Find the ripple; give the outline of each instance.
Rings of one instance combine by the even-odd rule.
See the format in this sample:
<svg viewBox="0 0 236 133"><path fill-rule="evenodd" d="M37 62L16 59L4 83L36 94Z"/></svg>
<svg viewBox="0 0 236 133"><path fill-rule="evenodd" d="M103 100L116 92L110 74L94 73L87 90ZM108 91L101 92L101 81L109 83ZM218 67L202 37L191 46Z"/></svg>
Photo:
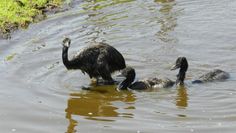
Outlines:
<svg viewBox="0 0 236 133"><path fill-rule="evenodd" d="M188 1L184 0L176 1L165 0L145 1L121 0L86 1L80 2L76 1L71 10L54 15L50 15L47 20L30 26L28 30L21 30L13 34L12 40L0 40L0 85L0 103L1 107L0 118L5 122L0 124L1 132L94 132L113 133L124 132L147 132L151 133L158 132L207 132L235 132L236 108L234 96L235 90L235 44L233 37L235 24L233 20L235 13L233 8L236 3L229 0L217 1ZM195 85L186 80L186 87L180 88L175 86L168 89L160 89L142 92L138 91L116 91L116 86L91 86L88 75L83 75L79 70L69 71L64 67L61 58L61 42L65 36L72 38L72 44L69 52L70 58L78 51L92 42L106 42L117 48L124 56L128 65L133 66L136 70L138 79L155 76L176 79L176 73L168 70L178 56L186 56L189 61L189 69L187 73L187 80L190 80L214 68L219 68L230 72L231 78L224 82L217 82ZM82 86L90 86L91 90L83 90Z"/></svg>

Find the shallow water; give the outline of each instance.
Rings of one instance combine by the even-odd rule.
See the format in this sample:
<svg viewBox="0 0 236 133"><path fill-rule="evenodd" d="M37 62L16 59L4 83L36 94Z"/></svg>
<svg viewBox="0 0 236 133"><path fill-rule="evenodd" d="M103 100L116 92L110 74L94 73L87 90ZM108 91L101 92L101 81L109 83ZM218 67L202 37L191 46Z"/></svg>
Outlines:
<svg viewBox="0 0 236 133"><path fill-rule="evenodd" d="M181 133L185 132L210 133L233 133L236 129L235 79L236 75L236 42L235 38L236 32L236 2L231 0L223 0L219 1L211 0L168 0L143 1L139 0L105 0L93 1L85 0L83 1L74 1L69 10L64 12L49 16L47 20L31 25L28 29L15 32L10 40L0 40L0 107L0 131L4 133L16 132L21 133L70 133L74 132L89 133L93 132L100 133L143 133L170 132ZM175 79L176 71L168 71L178 56L186 56L190 64L186 79L190 80L214 68L220 68L230 73L231 78L224 82L217 82L198 85L192 85L187 81L185 87L175 87L168 89L160 89L146 92L130 91L116 91L116 86L103 86L95 87L90 91L80 89L90 84L89 77L78 71L67 71L63 65L61 59L62 40L64 36L71 37L72 45L69 51L71 56L84 47L95 41L99 42L104 41L115 47L124 55L127 63L136 69L138 79L155 76Z"/></svg>

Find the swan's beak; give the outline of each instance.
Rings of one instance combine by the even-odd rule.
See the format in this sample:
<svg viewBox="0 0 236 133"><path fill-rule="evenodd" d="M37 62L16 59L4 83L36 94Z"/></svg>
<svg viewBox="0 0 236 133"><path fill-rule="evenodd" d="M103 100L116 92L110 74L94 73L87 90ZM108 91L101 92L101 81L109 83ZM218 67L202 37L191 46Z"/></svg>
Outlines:
<svg viewBox="0 0 236 133"><path fill-rule="evenodd" d="M118 85L117 90L126 90L127 88L124 82L125 81L122 82Z"/></svg>
<svg viewBox="0 0 236 133"><path fill-rule="evenodd" d="M115 89L120 90L124 90L122 88L124 87L121 85L117 85L119 86Z"/></svg>
<svg viewBox="0 0 236 133"><path fill-rule="evenodd" d="M63 42L63 46L68 47L70 47L70 43L67 41L65 42Z"/></svg>
<svg viewBox="0 0 236 133"><path fill-rule="evenodd" d="M171 68L170 70L175 70L181 67L180 66L179 64L174 64Z"/></svg>
<svg viewBox="0 0 236 133"><path fill-rule="evenodd" d="M69 38L64 38L63 42L62 40L62 44L64 47L68 47L69 49L71 41Z"/></svg>

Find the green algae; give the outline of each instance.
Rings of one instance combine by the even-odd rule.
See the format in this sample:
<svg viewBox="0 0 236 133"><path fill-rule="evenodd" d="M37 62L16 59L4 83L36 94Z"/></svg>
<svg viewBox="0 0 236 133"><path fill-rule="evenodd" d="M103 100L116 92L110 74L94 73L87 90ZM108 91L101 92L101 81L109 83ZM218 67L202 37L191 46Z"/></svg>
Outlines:
<svg viewBox="0 0 236 133"><path fill-rule="evenodd" d="M21 28L25 28L30 24L28 23L34 22L36 16L38 15L42 15L44 9L50 6L56 7L60 5L61 4L63 0L0 0L0 33L4 33L2 34L8 33L15 29Z"/></svg>

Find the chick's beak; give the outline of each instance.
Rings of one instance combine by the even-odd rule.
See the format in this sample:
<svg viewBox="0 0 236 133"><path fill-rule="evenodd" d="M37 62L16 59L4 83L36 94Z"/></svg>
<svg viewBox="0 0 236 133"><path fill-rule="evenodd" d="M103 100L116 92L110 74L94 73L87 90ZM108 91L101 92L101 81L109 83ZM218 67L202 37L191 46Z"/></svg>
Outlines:
<svg viewBox="0 0 236 133"><path fill-rule="evenodd" d="M170 70L175 70L179 68L180 66L178 64L174 64L171 68Z"/></svg>

